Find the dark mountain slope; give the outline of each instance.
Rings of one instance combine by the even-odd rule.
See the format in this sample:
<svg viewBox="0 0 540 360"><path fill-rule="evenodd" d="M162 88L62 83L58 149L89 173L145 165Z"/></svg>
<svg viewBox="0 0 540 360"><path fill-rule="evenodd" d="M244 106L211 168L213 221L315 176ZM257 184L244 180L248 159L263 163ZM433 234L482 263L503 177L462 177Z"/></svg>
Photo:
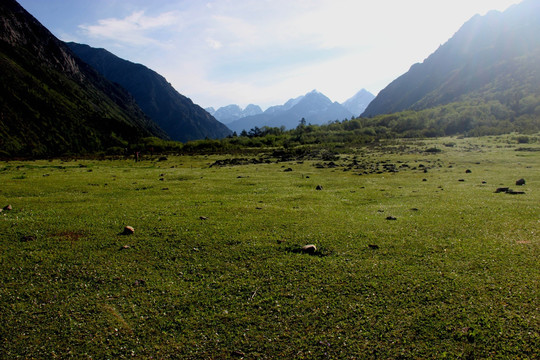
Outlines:
<svg viewBox="0 0 540 360"><path fill-rule="evenodd" d="M394 81L379 93L361 116L373 116L378 114L391 113L410 109L419 110L463 100L471 96L483 100L497 98L503 103L510 101L507 96L519 97L539 92L539 84L533 80L538 77L539 67L532 65L539 62L540 38L540 2L536 0L526 0L502 13L493 11L483 16L476 16L466 23L462 27L454 36L421 64L414 64L409 71Z"/></svg>
<svg viewBox="0 0 540 360"><path fill-rule="evenodd" d="M159 125L173 140L184 141L207 138L221 138L231 134L230 130L203 109L184 96L178 93L165 78L154 71L140 64L136 64L122 59L103 49L98 49L85 45L74 43L66 44L84 61L91 65L108 79L120 84L132 94L143 111Z"/></svg>
<svg viewBox="0 0 540 360"><path fill-rule="evenodd" d="M14 0L1 0L0 5L0 156L46 156L73 153L93 152L111 147L123 147L149 136L168 137L163 131L143 113L134 100L122 87L107 80L73 54L70 49L54 36Z"/></svg>

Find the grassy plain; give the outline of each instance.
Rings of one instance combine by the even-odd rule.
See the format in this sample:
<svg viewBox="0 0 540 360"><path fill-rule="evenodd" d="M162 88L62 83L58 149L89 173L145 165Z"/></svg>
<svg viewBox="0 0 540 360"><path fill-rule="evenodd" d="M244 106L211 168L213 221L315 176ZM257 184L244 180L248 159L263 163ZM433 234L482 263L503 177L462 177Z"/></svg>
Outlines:
<svg viewBox="0 0 540 360"><path fill-rule="evenodd" d="M540 177L540 143L518 144L510 136L478 138L402 141L363 148L328 162L319 159L229 166L209 166L229 156L169 156L165 162L152 157L136 163L132 160L62 160L22 162L15 161L0 163L0 206L11 204L13 209L0 212L0 358L11 359L189 358L193 359L246 358L416 359L427 358L472 359L491 358L534 359L540 357L539 313ZM315 244L319 249L313 256L298 251L304 244ZM494 193L497 187L509 187L524 194ZM135 235L121 235L124 225L134 226ZM514 186L519 177L527 180L525 186ZM425 152L432 147L442 152Z"/></svg>

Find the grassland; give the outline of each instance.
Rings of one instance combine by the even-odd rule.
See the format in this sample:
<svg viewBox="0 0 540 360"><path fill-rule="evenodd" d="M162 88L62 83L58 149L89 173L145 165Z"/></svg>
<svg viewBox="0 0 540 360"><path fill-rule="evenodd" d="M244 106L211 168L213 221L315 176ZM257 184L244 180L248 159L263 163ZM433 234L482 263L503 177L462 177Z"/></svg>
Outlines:
<svg viewBox="0 0 540 360"><path fill-rule="evenodd" d="M518 144L505 137L402 141L361 148L330 162L318 159L225 166L210 166L228 156L169 156L165 162L152 157L136 163L132 160L61 160L22 162L13 161L0 164L0 206L13 205L0 214L0 359L27 359L184 358L189 359L254 358L409 359L536 359L540 357L539 313L540 175L540 143ZM316 244L318 251L311 255L298 251L304 244ZM498 187L510 187L525 194L494 193ZM135 227L134 235L120 235L126 224ZM527 180L525 186L514 186L519 177Z"/></svg>

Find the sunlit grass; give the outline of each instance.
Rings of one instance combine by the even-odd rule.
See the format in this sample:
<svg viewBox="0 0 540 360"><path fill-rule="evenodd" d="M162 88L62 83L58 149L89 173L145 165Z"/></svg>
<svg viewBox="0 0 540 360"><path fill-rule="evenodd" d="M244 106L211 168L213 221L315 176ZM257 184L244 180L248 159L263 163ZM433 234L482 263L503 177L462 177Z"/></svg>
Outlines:
<svg viewBox="0 0 540 360"><path fill-rule="evenodd" d="M343 155L335 168L318 169L314 165L320 160L225 167L209 167L218 157L171 157L166 161L96 161L92 160L16 162L0 163L0 207L11 203L13 210L0 212L0 318L1 352L7 358L151 358L446 358L537 358L539 345L538 292L539 200L540 157L534 152L518 152L501 137L405 143L410 151L392 153L390 146L359 150L357 154ZM358 171L344 171L342 166L354 158L374 164L381 161L408 166L395 173L357 175ZM525 191L524 195L494 194L494 190L502 185ZM315 244L320 251L314 257L297 251L304 244ZM125 224L135 227L135 235L120 235ZM429 154L417 150L438 146L444 151ZM518 189L514 184L518 178L526 178L526 185ZM456 143L452 148L441 145L449 141Z"/></svg>

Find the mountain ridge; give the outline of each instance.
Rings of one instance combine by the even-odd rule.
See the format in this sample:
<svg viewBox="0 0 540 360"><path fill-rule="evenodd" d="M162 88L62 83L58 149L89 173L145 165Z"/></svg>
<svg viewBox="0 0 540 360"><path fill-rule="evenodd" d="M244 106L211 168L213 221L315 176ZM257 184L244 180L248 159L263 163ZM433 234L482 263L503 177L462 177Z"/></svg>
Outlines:
<svg viewBox="0 0 540 360"><path fill-rule="evenodd" d="M207 138L221 138L229 135L231 131L206 111L178 92L172 86L163 76L141 64L137 64L120 58L105 49L94 48L87 45L71 42L67 44L74 53L111 81L118 83L131 93L143 111L161 127L173 140L182 141L196 140Z"/></svg>
<svg viewBox="0 0 540 360"><path fill-rule="evenodd" d="M204 109L206 110L217 119L223 123L227 124L244 117L261 114L263 112L259 105L250 104L243 110L239 105L233 104L221 107L217 110L210 108Z"/></svg>
<svg viewBox="0 0 540 360"><path fill-rule="evenodd" d="M3 0L0 5L0 156L43 156L100 151L113 147L125 148L128 144L140 141L144 137L155 136L167 139L166 133L145 115L131 96L120 86L109 81L72 53L70 49L14 0Z"/></svg>
<svg viewBox="0 0 540 360"><path fill-rule="evenodd" d="M505 12L491 11L484 16L476 15L462 25L452 37L421 63L413 64L409 71L397 78L381 91L361 115L365 117L398 112L405 110L420 110L459 101L470 95L486 99L494 96L491 85L506 78L518 77L520 58L524 56L534 56L540 47L540 40L537 35L540 31L540 23L537 19L540 15L540 2L533 0L526 0L521 3L510 7ZM538 92L538 87L528 82L529 92Z"/></svg>
<svg viewBox="0 0 540 360"><path fill-rule="evenodd" d="M234 131L238 132L256 127L260 128L264 126L273 127L279 127L283 126L287 129L291 129L296 127L303 117L307 123L318 124L322 124L330 121L341 120L354 116L347 109L337 102L333 102L323 94L315 90L304 95L290 99L284 104L270 107L260 114L241 118L228 124L229 128Z"/></svg>
<svg viewBox="0 0 540 360"><path fill-rule="evenodd" d="M324 95L315 90L303 95L287 100L284 104L271 106L263 112L258 105L249 104L243 111L238 105L234 104L221 107L217 111L212 108L207 108L214 111L214 115L218 118L222 118L232 130L236 131L247 130L256 126L259 127L266 126L279 127L283 125L287 128L294 128L302 118L314 124L322 124L329 121L340 120L360 115L375 96L365 89L362 89L342 104L337 102L333 102ZM319 96L318 101L310 100L314 109L310 109L308 105L304 104L302 110L295 109L293 114L287 112L310 96ZM255 114L245 115L247 111L250 107L256 109ZM326 103L326 108L321 104Z"/></svg>
<svg viewBox="0 0 540 360"><path fill-rule="evenodd" d="M353 115L358 116L363 113L369 104L376 96L365 89L361 89L361 90L341 104L346 108L346 109L350 111Z"/></svg>

